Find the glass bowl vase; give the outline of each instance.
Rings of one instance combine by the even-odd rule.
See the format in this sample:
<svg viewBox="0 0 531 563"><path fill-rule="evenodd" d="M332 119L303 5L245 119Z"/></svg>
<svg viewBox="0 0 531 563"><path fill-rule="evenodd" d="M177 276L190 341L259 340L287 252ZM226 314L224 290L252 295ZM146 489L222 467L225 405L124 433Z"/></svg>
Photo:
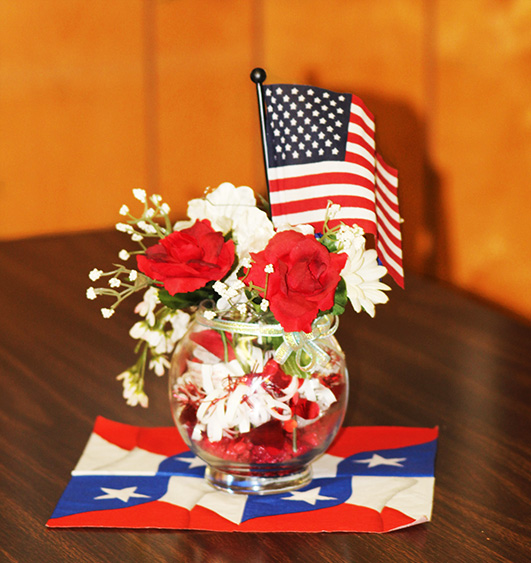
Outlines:
<svg viewBox="0 0 531 563"><path fill-rule="evenodd" d="M343 421L348 399L348 377L344 355L334 335L339 320L331 315L319 317L313 324L311 333L287 333L268 315L243 316L238 310L218 311L210 302L199 306L187 333L179 343L173 355L170 370L170 399L173 417L181 435L192 451L207 464L205 479L216 488L234 493L257 494L272 494L301 488L311 480L311 463L324 453L335 437Z"/></svg>

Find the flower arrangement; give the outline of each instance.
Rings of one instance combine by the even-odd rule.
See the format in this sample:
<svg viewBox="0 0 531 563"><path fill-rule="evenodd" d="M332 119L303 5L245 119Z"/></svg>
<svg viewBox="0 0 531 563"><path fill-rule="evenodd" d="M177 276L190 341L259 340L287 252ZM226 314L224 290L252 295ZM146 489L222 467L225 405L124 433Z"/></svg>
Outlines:
<svg viewBox="0 0 531 563"><path fill-rule="evenodd" d="M119 212L125 218L115 226L139 244L139 250L132 252L121 250L118 257L124 262L108 272L95 268L88 274L92 282L107 278L107 287L88 287L87 298L109 296L115 301L100 311L108 319L124 299L141 290L144 294L134 311L142 318L130 329L130 336L137 341L138 361L117 377L123 384L123 394L129 405L149 405L144 390L144 379L146 368L162 376L170 365L169 357L185 334L200 304L208 299L217 305L204 313L205 318L214 320L219 311L229 311L232 321L276 323L287 333L310 334L320 319L343 313L349 301L356 312L365 311L374 317L375 305L387 302L388 298L384 291L391 289L379 280L386 274L386 268L378 263L376 250L367 249L363 230L357 226L349 226L334 219L340 206L329 202L322 232L316 233L311 225L286 225L275 228L265 209L259 206L252 188L224 183L201 198L191 200L188 205L188 219L172 224L169 217L170 209L157 194L148 198L145 190L135 189L132 195L144 205L140 217L134 216L125 204ZM331 391L317 378L315 384L305 383L300 393L289 387L290 396L303 401L295 409L303 416L308 407L307 399L320 394L321 402L330 401ZM280 385L277 399L285 404L288 393ZM260 369L276 371L267 357ZM277 407L272 416L282 418L282 409ZM126 265L134 255L137 265L131 268ZM297 376L297 366L283 369ZM209 429L209 438L219 431ZM249 366L249 371L258 372L256 366Z"/></svg>

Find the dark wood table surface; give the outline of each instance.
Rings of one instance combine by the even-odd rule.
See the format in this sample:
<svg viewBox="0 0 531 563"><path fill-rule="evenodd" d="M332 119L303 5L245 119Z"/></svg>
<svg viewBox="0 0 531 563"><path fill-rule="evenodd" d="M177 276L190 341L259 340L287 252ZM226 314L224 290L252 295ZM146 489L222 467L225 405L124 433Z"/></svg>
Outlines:
<svg viewBox="0 0 531 563"><path fill-rule="evenodd" d="M149 426L172 425L165 378L149 378L150 409L126 407L116 375L133 362L133 342L127 333L134 320L135 298L108 321L102 318L98 308L104 304L85 299L89 269L109 267L125 240L121 233L103 232L38 238L0 243L0 419L0 560L8 562L114 562L131 561L228 562L468 562L529 561L530 492L529 393L531 374L531 329L528 324L509 317L455 291L409 274L405 291L393 289L389 304L378 307L376 319L350 311L342 317L338 337L347 355L352 387L346 425L440 426L433 522L386 534L215 533L211 532L46 529L45 525L68 482L97 415L132 424Z"/></svg>

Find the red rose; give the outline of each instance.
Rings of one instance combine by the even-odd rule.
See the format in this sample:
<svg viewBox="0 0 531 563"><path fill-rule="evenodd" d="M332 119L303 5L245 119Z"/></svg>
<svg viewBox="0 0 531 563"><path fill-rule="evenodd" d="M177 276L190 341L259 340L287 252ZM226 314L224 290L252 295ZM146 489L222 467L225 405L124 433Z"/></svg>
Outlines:
<svg viewBox="0 0 531 563"><path fill-rule="evenodd" d="M267 291L265 297L270 302L270 308L278 322L289 332L296 331L311 332L311 324L320 311L326 311L333 307L336 288L340 280L340 273L347 259L347 255L331 253L311 235L305 235L295 231L281 231L274 236L263 251L251 254L254 262L244 282L248 285L253 284L264 289L267 280ZM271 264L274 272L267 274L265 268Z"/></svg>
<svg viewBox="0 0 531 563"><path fill-rule="evenodd" d="M235 255L234 244L232 240L225 242L223 234L214 230L208 220L196 221L192 227L174 232L159 241L160 243L148 248L145 254L137 256L137 262L139 270L152 279L163 283L165 289L172 295L194 291L205 286L209 281L222 279L230 270L233 264Z"/></svg>

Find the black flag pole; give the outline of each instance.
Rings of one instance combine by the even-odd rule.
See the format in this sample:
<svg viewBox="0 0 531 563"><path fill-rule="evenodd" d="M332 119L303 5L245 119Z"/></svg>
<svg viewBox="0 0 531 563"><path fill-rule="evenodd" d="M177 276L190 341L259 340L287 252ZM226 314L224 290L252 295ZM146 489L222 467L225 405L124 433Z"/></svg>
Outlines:
<svg viewBox="0 0 531 563"><path fill-rule="evenodd" d="M260 126L261 131L263 155L265 170L265 175L268 194L269 196L269 183L268 168L269 168L265 118L265 106L263 98L262 84L266 79L267 76L265 70L261 68L256 68L252 70L250 77L252 81L256 84L256 86L259 110Z"/></svg>

